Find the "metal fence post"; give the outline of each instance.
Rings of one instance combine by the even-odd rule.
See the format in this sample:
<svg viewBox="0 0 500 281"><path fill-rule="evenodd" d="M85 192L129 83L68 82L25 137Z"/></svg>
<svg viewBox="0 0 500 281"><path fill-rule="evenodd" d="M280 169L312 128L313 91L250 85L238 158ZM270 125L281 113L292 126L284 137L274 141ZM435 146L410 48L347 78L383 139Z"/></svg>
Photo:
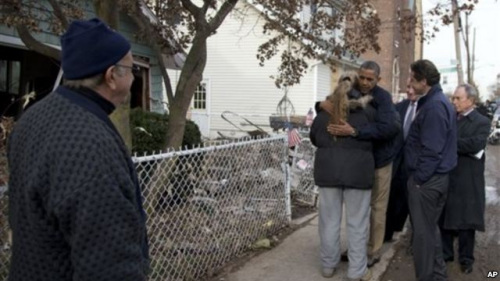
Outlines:
<svg viewBox="0 0 500 281"><path fill-rule="evenodd" d="M289 159L289 155L288 140L288 136L287 136L284 144L285 154L284 152L285 157L284 161L285 167L285 194L286 210L286 214L288 223L291 223L292 219L291 200L291 169L289 164L288 163Z"/></svg>

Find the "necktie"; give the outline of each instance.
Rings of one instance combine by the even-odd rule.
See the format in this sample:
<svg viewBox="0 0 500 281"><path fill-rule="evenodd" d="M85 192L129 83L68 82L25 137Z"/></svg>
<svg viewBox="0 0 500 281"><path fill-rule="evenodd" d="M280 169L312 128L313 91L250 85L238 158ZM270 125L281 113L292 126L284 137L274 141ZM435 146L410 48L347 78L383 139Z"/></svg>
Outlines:
<svg viewBox="0 0 500 281"><path fill-rule="evenodd" d="M407 114L407 118L405 119L403 127L404 139L406 139L407 135L408 135L411 124L412 123L415 110L415 103L413 102L411 102L409 106L409 113Z"/></svg>
<svg viewBox="0 0 500 281"><path fill-rule="evenodd" d="M457 121L461 120L464 116L464 115L460 113L460 114L457 115Z"/></svg>

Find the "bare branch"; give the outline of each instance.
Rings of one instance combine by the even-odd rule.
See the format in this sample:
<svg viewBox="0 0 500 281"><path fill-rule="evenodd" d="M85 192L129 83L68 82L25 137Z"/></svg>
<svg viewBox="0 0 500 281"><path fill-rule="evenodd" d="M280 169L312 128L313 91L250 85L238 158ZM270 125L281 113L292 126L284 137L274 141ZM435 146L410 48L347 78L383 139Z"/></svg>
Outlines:
<svg viewBox="0 0 500 281"><path fill-rule="evenodd" d="M43 55L47 56L56 60L60 60L61 52L57 49L44 44L35 39L31 34L27 27L25 26L18 25L17 27L17 31L22 41L26 46L28 48Z"/></svg>
<svg viewBox="0 0 500 281"><path fill-rule="evenodd" d="M217 30L222 23L226 17L234 8L238 0L227 0L221 7L210 23L209 22L211 32L213 32Z"/></svg>
<svg viewBox="0 0 500 281"><path fill-rule="evenodd" d="M195 5L189 0L181 0L181 2L184 8L188 10L195 18L197 18L199 17L201 13L201 9L199 8Z"/></svg>
<svg viewBox="0 0 500 281"><path fill-rule="evenodd" d="M205 15L210 7L211 1L209 0L204 0L204 4L202 8L202 14L204 14Z"/></svg>
<svg viewBox="0 0 500 281"><path fill-rule="evenodd" d="M55 15L60 21L62 25L63 28L66 29L68 28L69 24L68 20L60 6L57 0L49 0L48 1L52 7Z"/></svg>

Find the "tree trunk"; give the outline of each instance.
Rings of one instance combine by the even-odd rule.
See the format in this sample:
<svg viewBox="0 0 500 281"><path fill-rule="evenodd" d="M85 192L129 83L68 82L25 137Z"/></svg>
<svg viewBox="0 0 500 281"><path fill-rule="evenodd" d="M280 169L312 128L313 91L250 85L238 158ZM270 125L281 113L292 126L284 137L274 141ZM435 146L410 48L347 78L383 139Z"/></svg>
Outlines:
<svg viewBox="0 0 500 281"><path fill-rule="evenodd" d="M132 136L130 126L130 95L124 104L118 106L115 110L110 116L110 118L113 123L122 137L127 147L130 149L132 148ZM118 30L119 24L119 9L117 9L115 1L111 0L94 0L94 6L97 16L107 23L112 29Z"/></svg>
<svg viewBox="0 0 500 281"><path fill-rule="evenodd" d="M193 96L196 89L202 79L202 74L206 66L207 54L207 41L208 36L203 34L197 34L187 57L178 82L173 102L170 106L169 119L169 124L167 132L167 141L166 148L177 148L181 147L185 130L186 116L188 110Z"/></svg>
<svg viewBox="0 0 500 281"><path fill-rule="evenodd" d="M181 73L173 102L170 104L169 121L167 132L167 142L164 149L172 148L177 149L181 147L185 130L186 116L191 100L198 85L202 79L202 74L206 65L207 55L207 43L206 45L207 36L196 36ZM175 170L175 165L177 157L169 158L166 163L162 163L155 171L152 177L151 184L147 189L145 202L154 202L156 197L160 194L167 192L171 187L170 179L172 174ZM155 215L156 206L152 205L147 209L148 215L153 216Z"/></svg>
<svg viewBox="0 0 500 281"><path fill-rule="evenodd" d="M167 139L166 148L179 148L182 144L185 128L187 112L195 91L202 79L202 75L206 65L207 57L207 38L218 29L226 17L234 8L238 0L226 0L220 7L219 11L207 22L205 18L206 13L209 8L211 1L204 1L203 7L198 7L188 0L181 0L182 6L189 11L195 19L196 31L191 48L187 56L176 88L176 92L172 102L169 106L169 126L167 132Z"/></svg>

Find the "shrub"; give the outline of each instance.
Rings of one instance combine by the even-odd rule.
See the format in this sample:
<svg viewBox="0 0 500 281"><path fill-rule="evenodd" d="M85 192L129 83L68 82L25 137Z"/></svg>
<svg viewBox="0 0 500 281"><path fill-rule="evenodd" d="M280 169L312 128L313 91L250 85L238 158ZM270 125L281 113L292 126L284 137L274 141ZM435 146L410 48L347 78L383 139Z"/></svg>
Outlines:
<svg viewBox="0 0 500 281"><path fill-rule="evenodd" d="M169 119L167 114L162 114L153 112L145 111L139 108L135 108L131 110L130 117L130 122L132 134L132 152L140 154L144 153L151 153L154 151L161 151L164 147L166 143L166 137ZM193 121L187 120L182 146L186 146L190 148L197 144L201 143L201 134L199 128Z"/></svg>

